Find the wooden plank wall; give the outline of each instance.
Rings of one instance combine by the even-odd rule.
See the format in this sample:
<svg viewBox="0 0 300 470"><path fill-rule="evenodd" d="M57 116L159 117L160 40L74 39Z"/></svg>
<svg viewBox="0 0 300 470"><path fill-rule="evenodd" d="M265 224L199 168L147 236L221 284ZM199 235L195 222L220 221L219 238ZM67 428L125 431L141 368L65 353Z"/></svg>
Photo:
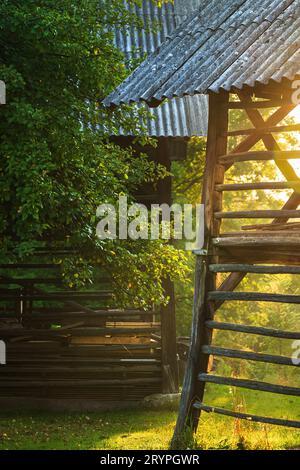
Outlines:
<svg viewBox="0 0 300 470"><path fill-rule="evenodd" d="M77 292L67 291L61 287L60 281L56 276L56 270L49 276L51 268L44 264L46 275L31 279L24 277L24 271L13 279L4 275L5 269L1 268L0 303L0 338L7 343L7 364L0 367L0 397L26 397L30 398L98 400L103 401L137 401L148 395L162 391L162 367L160 311L155 312L132 309L119 310L107 305L112 293L106 283L101 291ZM43 265L36 265L40 273Z"/></svg>

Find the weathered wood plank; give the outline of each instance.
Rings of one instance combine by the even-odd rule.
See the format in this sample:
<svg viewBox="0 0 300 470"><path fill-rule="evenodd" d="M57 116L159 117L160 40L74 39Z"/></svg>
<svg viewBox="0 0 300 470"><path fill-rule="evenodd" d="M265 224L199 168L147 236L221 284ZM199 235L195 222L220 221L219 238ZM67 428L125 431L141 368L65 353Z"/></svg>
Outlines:
<svg viewBox="0 0 300 470"><path fill-rule="evenodd" d="M218 219L261 219L265 218L269 219L274 218L288 218L286 219L295 218L300 218L300 210L253 210L251 211L243 211L221 212L216 212L214 216Z"/></svg>
<svg viewBox="0 0 300 470"><path fill-rule="evenodd" d="M229 191L236 191L259 190L277 190L292 189L296 191L300 191L300 181L288 181L284 182L264 182L250 183L228 184L222 184L216 186L216 191L222 192Z"/></svg>
<svg viewBox="0 0 300 470"><path fill-rule="evenodd" d="M260 225L252 226L259 228L256 230L248 230L236 232L225 232L220 235L221 238L242 237L242 238L249 237L247 238L256 237L262 237L285 236L293 238L300 237L300 227L298 223L292 224L294 223L282 224L276 224L270 223L272 224L262 224L263 228L264 226L273 228L269 230L259 230ZM291 226L291 230L290 231L289 226Z"/></svg>
<svg viewBox="0 0 300 470"><path fill-rule="evenodd" d="M264 263L296 266L300 266L300 255L298 247L292 245L284 247L275 244L272 248L265 245L260 246L256 246L255 249L247 247L217 247L214 249L218 250L220 263L228 264L235 263L241 263L244 259L248 263L257 264Z"/></svg>
<svg viewBox="0 0 300 470"><path fill-rule="evenodd" d="M5 383L1 384L1 388L16 388L23 387L27 385L31 388L41 387L45 388L60 387L91 387L110 385L118 385L123 386L127 385L148 384L153 384L161 382L161 378L141 378L137 379L116 379L83 380L79 379L59 380L40 380L30 381L29 384L26 380L14 381L5 381Z"/></svg>
<svg viewBox="0 0 300 470"><path fill-rule="evenodd" d="M237 110L238 109L263 109L279 107L285 106L289 106L292 104L291 101L279 99L271 99L273 100L255 101L247 103L242 103L239 101L233 101L229 102L228 108Z"/></svg>
<svg viewBox="0 0 300 470"><path fill-rule="evenodd" d="M264 266L260 265L238 264L213 264L209 266L209 270L213 272L225 273L232 272L254 273L265 274L300 274L300 266Z"/></svg>
<svg viewBox="0 0 300 470"><path fill-rule="evenodd" d="M241 333L251 334L269 337L279 338L283 339L300 340L300 332L283 331L283 330L267 328L263 327L251 326L239 324L235 324L223 322L219 322L211 320L206 322L206 327L212 329L227 331L231 331Z"/></svg>
<svg viewBox="0 0 300 470"><path fill-rule="evenodd" d="M300 222L290 223L280 223L278 222L274 223L274 222L270 224L258 224L243 226L240 228L244 231L254 230L264 232L280 233L281 232L287 234L289 233L292 237L297 232L299 237L300 229Z"/></svg>
<svg viewBox="0 0 300 470"><path fill-rule="evenodd" d="M90 319L98 319L117 318L120 320L127 317L148 317L153 315L158 316L162 315L160 310L147 311L141 310L128 309L124 310L105 309L101 310L92 310L88 313L86 313L82 310L76 311L72 311L60 310L56 308L54 309L36 309L32 315L28 315L27 319L31 320L37 320L44 319L47 321L53 321L58 319L63 320L67 320L77 318L85 320Z"/></svg>
<svg viewBox="0 0 300 470"><path fill-rule="evenodd" d="M61 328L44 330L40 329L12 328L8 329L0 328L0 334L2 338L11 338L19 336L30 336L36 338L49 338L52 336L83 336L114 335L137 335L146 334L150 335L152 333L160 331L160 326L154 327L148 326L150 327L145 327L117 328L99 328L95 327L83 328L81 327L70 329L66 332Z"/></svg>
<svg viewBox="0 0 300 470"><path fill-rule="evenodd" d="M265 150L267 151L254 151L234 153L224 155L219 158L219 162L226 165L232 163L244 162L251 161L271 161L269 160L279 161L283 160L284 161L294 159L300 159L300 150L282 151L277 150L271 151Z"/></svg>
<svg viewBox="0 0 300 470"><path fill-rule="evenodd" d="M300 124L294 124L292 125L274 126L268 127L254 128L244 129L232 131L227 132L226 136L231 136L252 135L261 134L261 132L268 133L276 133L295 132L300 131Z"/></svg>
<svg viewBox="0 0 300 470"><path fill-rule="evenodd" d="M245 413L238 412L217 407L209 406L199 402L197 402L193 405L197 408L203 411L210 413L215 413L226 416L240 419L244 419L250 422L255 422L268 424L281 426L293 428L300 428L300 421L282 419L276 418L264 417L256 415Z"/></svg>
<svg viewBox="0 0 300 470"><path fill-rule="evenodd" d="M209 275L208 266L209 261L207 256L197 256L196 260L194 300L190 350L189 351L177 422L171 445L173 450L182 445L181 440L183 434L187 427L194 430L198 427L199 412L195 412L191 406L196 396L203 397L205 385L197 382L196 378L198 371L207 371L208 363L208 358L201 354L201 344L210 343L211 335L204 325L210 314L206 300L207 290L215 285L215 276ZM228 128L228 107L229 93L222 92L218 94L211 94L209 98L209 127L206 156L206 163L204 181L202 192L202 202L205 208L205 249L209 249L211 233L217 233L220 224L215 222L213 217L214 207L220 205L220 199L214 200L216 193L214 189L216 184L221 184L225 169L220 169L217 163L218 157L227 151L227 139L224 135Z"/></svg>
<svg viewBox="0 0 300 470"><path fill-rule="evenodd" d="M299 234L295 233L293 237L293 234L289 237L285 235L281 236L276 235L273 233L268 234L264 233L264 235L256 236L251 235L243 236L244 235L231 237L217 238L213 239L213 245L217 247L254 247L263 246L270 247L278 245L282 247L295 246L300 246L300 239Z"/></svg>
<svg viewBox="0 0 300 470"><path fill-rule="evenodd" d="M26 300L39 301L47 300L58 301L63 301L72 299L83 300L94 300L107 299L112 297L111 291L102 291L97 292L85 292L87 293L79 292L61 292L38 294L30 294L22 295L22 298ZM3 300L10 300L18 297L19 296L8 295L4 295L1 293L4 289L0 289L0 298Z"/></svg>
<svg viewBox="0 0 300 470"><path fill-rule="evenodd" d="M265 121L264 120L257 109L251 109L244 107L252 102L250 96L246 99L243 95L239 95L245 110L246 109L252 112L247 113L252 123L255 127L275 126L287 116L297 105L292 104L288 104L281 107L277 110ZM276 150L278 146L275 140L272 135L267 135L262 133L259 135L253 135L249 136L244 140L236 147L232 153L247 152L262 139L268 150ZM293 172L294 176L290 176L284 175L288 180L298 179L296 174L297 173Z"/></svg>
<svg viewBox="0 0 300 470"><path fill-rule="evenodd" d="M253 292L222 292L216 291L214 292L209 292L208 297L209 300L214 300L219 301L217 300L238 301L263 301L268 302L283 303L300 304L300 295L292 295L276 294Z"/></svg>
<svg viewBox="0 0 300 470"><path fill-rule="evenodd" d="M202 348L202 352L206 354L223 357L254 361L258 362L276 364L297 367L297 364L293 363L292 358L290 357L286 357L274 355L255 353L247 351L243 351L224 348L214 346L210 346L204 345Z"/></svg>
<svg viewBox="0 0 300 470"><path fill-rule="evenodd" d="M202 382L211 383L221 385L225 385L232 386L249 389L285 395L292 396L300 396L300 388L285 386L278 385L257 381L245 379L240 379L217 376L202 373L198 375L198 380Z"/></svg>

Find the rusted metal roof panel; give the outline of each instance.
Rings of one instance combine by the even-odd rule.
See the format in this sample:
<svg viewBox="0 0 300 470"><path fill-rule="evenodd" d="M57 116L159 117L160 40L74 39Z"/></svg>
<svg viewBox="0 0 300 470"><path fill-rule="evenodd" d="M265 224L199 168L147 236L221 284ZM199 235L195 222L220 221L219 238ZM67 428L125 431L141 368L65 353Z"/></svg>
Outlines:
<svg viewBox="0 0 300 470"><path fill-rule="evenodd" d="M300 73L300 0L202 0L200 9L190 17L165 40L159 51L154 53L119 87L105 101L105 105L142 101L150 102L154 100L198 94L206 94L211 91L218 92L222 89L229 90L234 87L241 88L245 85L253 86L257 83L266 84L273 80L279 82L285 78L292 80Z"/></svg>
<svg viewBox="0 0 300 470"><path fill-rule="evenodd" d="M115 36L115 45L124 53L127 60L143 58L152 53L173 33L177 26L181 24L193 10L198 8L202 0L177 0L173 3L164 4L160 9L152 0L143 0L141 6L133 5L124 0L124 4L128 10L136 14L142 21L145 26L145 29L132 28L125 30L116 29L114 32ZM147 120L144 124L147 130L146 134L155 137L179 137L202 136L207 135L208 109L207 98L203 96L185 97L171 99L163 103L161 107L149 109L154 118ZM120 130L120 135L124 135L124 131Z"/></svg>

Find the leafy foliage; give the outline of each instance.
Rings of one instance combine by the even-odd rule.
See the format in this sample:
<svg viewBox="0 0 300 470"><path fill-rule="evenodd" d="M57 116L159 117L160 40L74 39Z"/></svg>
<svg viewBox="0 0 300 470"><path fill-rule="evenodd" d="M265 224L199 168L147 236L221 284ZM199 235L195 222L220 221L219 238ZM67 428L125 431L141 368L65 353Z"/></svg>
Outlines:
<svg viewBox="0 0 300 470"><path fill-rule="evenodd" d="M124 272L128 273L129 284L133 275L136 280L132 303L147 303L154 301L156 286L159 300L163 299L162 281L171 271L174 277L179 277L183 271L184 255L159 243L141 242L137 246L129 243L119 244L112 249L112 243L98 240L95 235L96 209L101 202L116 202L120 194L131 194L145 181L155 181L166 174L163 168L157 166L144 155L136 155L131 148L124 150L109 141L108 136L116 131L120 126L138 133L140 129L135 110L128 106L114 111L102 109L101 100L126 76L125 59L112 43L112 27L127 27L132 24L138 24L139 20L125 9L121 0L82 0L74 1L29 0L25 2L2 0L0 7L1 22L0 31L1 50L0 57L0 76L7 84L7 105L1 107L0 137L0 247L2 259L19 259L31 255L36 248L50 243L57 247L71 247L77 251L76 260L71 256L60 262L65 269L65 278L71 288L93 281L93 264L106 266L114 280L125 282ZM155 271L155 276L144 267L145 263ZM112 250L118 255L111 260Z"/></svg>

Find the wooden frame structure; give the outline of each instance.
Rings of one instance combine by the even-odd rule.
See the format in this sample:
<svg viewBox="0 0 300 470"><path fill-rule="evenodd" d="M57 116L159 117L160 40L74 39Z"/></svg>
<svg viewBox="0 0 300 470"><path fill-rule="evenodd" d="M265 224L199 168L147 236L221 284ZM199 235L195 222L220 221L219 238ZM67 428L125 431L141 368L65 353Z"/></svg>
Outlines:
<svg viewBox="0 0 300 470"><path fill-rule="evenodd" d="M125 406L138 401L151 394L166 392L176 392L178 387L176 354L174 362L174 348L170 350L169 335L173 335L176 349L176 336L171 328L173 323L172 306L150 310L132 308L120 309L114 306L110 279L106 276L98 279L98 290L73 291L65 288L61 279L59 265L38 261L37 257L29 264L0 264L0 338L6 342L6 365L0 368L0 401L17 407L20 399L24 400L29 407L48 405L49 400L54 408L62 405L70 409L79 402L84 409L104 408L113 404Z"/></svg>
<svg viewBox="0 0 300 470"><path fill-rule="evenodd" d="M190 349L178 419L172 442L173 449L182 445L182 435L188 429L196 432L201 411L218 413L227 416L259 422L300 428L300 421L287 420L247 414L210 406L204 403L205 383L213 383L300 397L300 388L276 385L257 381L225 377L209 374L209 356L218 356L290 366L295 366L291 358L215 347L212 343L214 330L221 330L296 340L300 340L300 332L283 331L239 324L224 323L217 321L218 310L224 302L240 300L249 302L260 301L300 304L300 296L251 292L240 292L236 290L247 273L286 274L300 275L300 223L288 221L300 218L300 180L288 160L300 157L300 150L282 151L274 135L299 130L299 125L280 125L281 121L296 107L291 101L292 91L290 81L280 85L276 84L227 92L211 93L209 97L209 126L206 164L202 200L205 205L205 221L206 233L204 250L197 252L192 333ZM241 212L223 212L223 202L227 191L274 190L288 188L294 190L281 210L252 210ZM225 173L233 164L244 161L265 161L274 160L285 180L281 182L237 183L224 184ZM271 223L248 226L235 233L222 233L221 226L222 220L229 219L274 219ZM235 131L228 131L230 109L243 109L254 127ZM228 138L232 136L243 136L242 141L228 154ZM275 109L266 121L262 116L261 109ZM261 140L266 150L258 152L253 148ZM228 277L220 284L218 280L218 273L227 273Z"/></svg>

